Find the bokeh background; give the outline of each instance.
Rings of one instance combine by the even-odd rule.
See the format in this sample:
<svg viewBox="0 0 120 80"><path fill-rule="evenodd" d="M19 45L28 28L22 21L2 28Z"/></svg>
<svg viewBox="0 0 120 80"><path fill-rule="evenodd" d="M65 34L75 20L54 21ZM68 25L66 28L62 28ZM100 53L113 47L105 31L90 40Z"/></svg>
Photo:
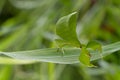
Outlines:
<svg viewBox="0 0 120 80"><path fill-rule="evenodd" d="M51 48L56 46L53 46L53 45L55 33L55 25L58 19L75 11L79 12L78 13L77 31L79 38L83 44L84 43L85 43L90 39L98 40L102 44L104 45L120 41L120 0L0 0L0 51L13 51L11 52L17 51L32 50L36 49ZM95 68L89 68L83 67L78 64L74 64L68 65L38 62L38 63L19 65L0 65L0 80L120 80L120 52L118 51L102 59L95 61L94 62L97 67Z"/></svg>

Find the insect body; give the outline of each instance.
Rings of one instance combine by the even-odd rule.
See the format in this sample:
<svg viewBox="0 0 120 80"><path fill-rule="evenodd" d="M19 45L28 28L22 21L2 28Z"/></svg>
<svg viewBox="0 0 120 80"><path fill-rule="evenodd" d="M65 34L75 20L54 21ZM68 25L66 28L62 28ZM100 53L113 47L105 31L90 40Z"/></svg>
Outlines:
<svg viewBox="0 0 120 80"><path fill-rule="evenodd" d="M75 13L70 14L59 19L56 25L56 33L60 38L55 40L59 47L62 47L64 45L69 45L79 47L81 46L80 40L79 42L76 32L76 28L77 18L77 12L73 12Z"/></svg>
<svg viewBox="0 0 120 80"><path fill-rule="evenodd" d="M76 28L77 24L77 12L74 12L70 14L59 19L56 25L56 33L58 37L59 35L59 38L55 39L55 41L58 46L59 47L57 51L62 51L64 57L64 53L65 53L63 49L63 48L65 45L69 45L74 47L81 48L80 51L79 61L85 65L89 66L93 66L90 62L90 56L91 58L89 51L88 52L87 47L88 46L89 48L89 45L88 45L86 46L83 46L80 42L77 36ZM91 43L90 45L91 46ZM95 47L96 49L96 46Z"/></svg>

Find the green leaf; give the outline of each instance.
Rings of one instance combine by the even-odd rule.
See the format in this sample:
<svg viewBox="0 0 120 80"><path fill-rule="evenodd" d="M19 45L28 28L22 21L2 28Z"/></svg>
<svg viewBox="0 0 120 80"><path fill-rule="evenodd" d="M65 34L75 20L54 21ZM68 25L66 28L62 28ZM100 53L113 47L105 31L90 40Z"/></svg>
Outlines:
<svg viewBox="0 0 120 80"><path fill-rule="evenodd" d="M37 61L29 60L25 60L15 59L7 57L0 57L0 64L19 64L17 65L24 64L28 64L35 63Z"/></svg>
<svg viewBox="0 0 120 80"><path fill-rule="evenodd" d="M27 64L27 60L29 64L29 60L31 63L38 61L36 62L49 62L63 64L70 64L79 63L79 58L78 60L80 53L81 55L81 51L80 48L64 48L65 53L64 56L61 56L62 52L57 52L58 48L48 48L46 49L32 50L28 51L24 51L10 52L0 52L0 54L2 54L9 57L10 58L6 61L11 60L8 62L6 62L4 58L4 60L0 60L0 64L19 64L17 63L23 64L21 63ZM90 56L90 61L93 61L101 58L101 54L103 58L104 57L113 53L120 50L120 42L118 42L104 46L102 46L102 53L100 54L98 54L98 51L93 51L92 49L92 51L88 49L89 53L90 51L91 58ZM33 62L31 62L32 60Z"/></svg>
<svg viewBox="0 0 120 80"><path fill-rule="evenodd" d="M0 80L11 80L12 77L11 77L13 73L12 66L10 65L6 65L1 69L0 74Z"/></svg>
<svg viewBox="0 0 120 80"><path fill-rule="evenodd" d="M95 66L90 63L90 56L91 58L89 51L85 48L87 47L82 47L81 52L79 58L80 62L84 65L90 67L92 67Z"/></svg>
<svg viewBox="0 0 120 80"><path fill-rule="evenodd" d="M93 48L91 49L96 50L100 51L101 54L102 51L102 45L97 41L89 41L86 47L89 48Z"/></svg>
<svg viewBox="0 0 120 80"><path fill-rule="evenodd" d="M56 25L56 34L60 37L59 41L61 41L62 43L62 41L67 43L68 44L79 47L80 45L80 43L77 37L76 31L77 17L77 12L74 12L70 14L59 19Z"/></svg>

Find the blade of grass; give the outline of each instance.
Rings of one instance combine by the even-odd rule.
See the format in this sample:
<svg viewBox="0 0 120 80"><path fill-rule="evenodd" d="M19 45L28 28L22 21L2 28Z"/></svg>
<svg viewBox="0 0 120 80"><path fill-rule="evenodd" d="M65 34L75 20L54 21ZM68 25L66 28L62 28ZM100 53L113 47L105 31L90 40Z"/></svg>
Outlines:
<svg viewBox="0 0 120 80"><path fill-rule="evenodd" d="M0 57L0 64L18 64L16 65L24 64L28 64L36 62L34 61L28 60L24 60L14 59L6 57Z"/></svg>
<svg viewBox="0 0 120 80"><path fill-rule="evenodd" d="M80 53L80 49L78 48L65 48L64 51L65 49L65 53L63 57L61 52L57 52L57 48L48 48L46 49L42 49L36 50L26 51L10 52L1 52L1 54L3 54L7 56L12 57L13 59L28 60L38 61L45 62L59 63L64 64L68 64L79 63L79 59L78 58ZM91 61L99 59L108 55L115 52L120 50L120 42L115 42L117 43L110 44L102 47L103 51L101 54L97 53L97 51L92 51L90 49L91 53L92 58L91 56ZM5 61L2 62L2 60L0 63L4 63ZM102 53L102 57L101 55ZM16 62L17 64L17 61Z"/></svg>
<svg viewBox="0 0 120 80"><path fill-rule="evenodd" d="M5 65L0 72L0 80L11 80L13 78L11 77L13 72L12 67L11 65Z"/></svg>

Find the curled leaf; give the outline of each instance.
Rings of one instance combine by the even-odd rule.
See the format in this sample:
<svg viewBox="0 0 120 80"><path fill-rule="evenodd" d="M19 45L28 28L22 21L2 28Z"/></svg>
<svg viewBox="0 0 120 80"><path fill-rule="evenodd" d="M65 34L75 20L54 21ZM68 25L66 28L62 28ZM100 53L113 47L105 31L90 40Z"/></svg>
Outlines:
<svg viewBox="0 0 120 80"><path fill-rule="evenodd" d="M90 56L91 58L89 51L84 47L82 47L80 56L79 57L79 61L84 65L88 67L94 67L94 65L90 63Z"/></svg>
<svg viewBox="0 0 120 80"><path fill-rule="evenodd" d="M91 49L96 50L100 51L101 54L102 50L102 45L97 41L92 41L88 42L88 43L86 47L89 48L93 48Z"/></svg>
<svg viewBox="0 0 120 80"><path fill-rule="evenodd" d="M80 43L77 37L76 31L77 17L77 12L74 12L70 14L59 19L56 25L56 33L61 39L59 41L61 40L61 43L63 41L67 43L68 44L78 47L80 46Z"/></svg>

